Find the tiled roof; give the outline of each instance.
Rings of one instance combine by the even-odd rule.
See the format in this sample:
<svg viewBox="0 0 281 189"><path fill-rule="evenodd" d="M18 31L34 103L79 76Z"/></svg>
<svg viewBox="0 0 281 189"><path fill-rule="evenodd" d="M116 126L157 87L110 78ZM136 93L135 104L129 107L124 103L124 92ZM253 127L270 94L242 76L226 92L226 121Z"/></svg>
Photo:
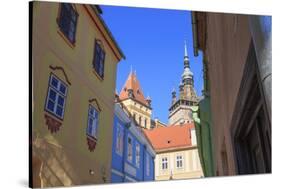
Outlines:
<svg viewBox="0 0 281 189"><path fill-rule="evenodd" d="M120 93L119 98L121 101L129 98L129 89L132 89L132 98L141 103L149 107L149 105L144 96L139 82L137 78L135 73L131 72L128 77L127 80Z"/></svg>
<svg viewBox="0 0 281 189"><path fill-rule="evenodd" d="M145 133L151 142L155 150L162 150L172 148L183 147L187 147L192 146L191 139L191 134L190 129L195 127L193 123L186 123L188 124L179 125L175 125L164 127L159 127L154 129L148 130L144 130Z"/></svg>

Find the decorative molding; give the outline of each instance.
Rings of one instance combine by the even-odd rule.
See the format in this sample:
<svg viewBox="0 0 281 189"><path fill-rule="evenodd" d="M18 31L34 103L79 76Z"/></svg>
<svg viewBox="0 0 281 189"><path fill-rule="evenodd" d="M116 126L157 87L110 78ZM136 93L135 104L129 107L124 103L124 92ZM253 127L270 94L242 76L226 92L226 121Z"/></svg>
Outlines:
<svg viewBox="0 0 281 189"><path fill-rule="evenodd" d="M124 177L124 174L121 172L115 169L111 169L111 173L113 173L119 176Z"/></svg>
<svg viewBox="0 0 281 189"><path fill-rule="evenodd" d="M101 112L101 109L99 104L96 98L93 98L89 100L89 103L93 103L94 102L95 103L97 108L98 108L99 112Z"/></svg>
<svg viewBox="0 0 281 189"><path fill-rule="evenodd" d="M54 66L50 65L49 68L53 70L58 70L62 71L63 74L68 84L71 85L71 83L68 78L65 71L64 71L63 67L59 66Z"/></svg>
<svg viewBox="0 0 281 189"><path fill-rule="evenodd" d="M94 151L96 146L97 141L98 140L94 138L87 135L87 140L88 148L90 152Z"/></svg>
<svg viewBox="0 0 281 189"><path fill-rule="evenodd" d="M136 177L137 171L136 173L136 168L135 168L127 163L125 163L124 170L125 172L135 177Z"/></svg>
<svg viewBox="0 0 281 189"><path fill-rule="evenodd" d="M61 122L55 119L51 116L47 114L45 114L46 124L48 127L48 128L51 132L52 133L57 132L60 128L62 124Z"/></svg>

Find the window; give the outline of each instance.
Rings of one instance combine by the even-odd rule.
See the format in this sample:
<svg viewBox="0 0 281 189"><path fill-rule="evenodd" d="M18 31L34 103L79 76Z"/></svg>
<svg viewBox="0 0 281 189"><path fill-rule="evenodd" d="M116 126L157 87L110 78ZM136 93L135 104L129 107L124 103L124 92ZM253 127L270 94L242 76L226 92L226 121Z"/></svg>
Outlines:
<svg viewBox="0 0 281 189"><path fill-rule="evenodd" d="M164 170L168 169L168 161L167 157L163 157L165 158L162 158L162 170Z"/></svg>
<svg viewBox="0 0 281 189"><path fill-rule="evenodd" d="M128 161L132 162L132 138L129 136L128 135L127 142L127 157Z"/></svg>
<svg viewBox="0 0 281 189"><path fill-rule="evenodd" d="M63 119L64 114L66 97L67 93L67 85L60 80L55 75L51 74L49 80L49 84L47 97L46 101L45 110L46 110L55 116L60 119Z"/></svg>
<svg viewBox="0 0 281 189"><path fill-rule="evenodd" d="M95 106L89 105L88 115L88 119L87 134L90 136L95 138L96 139L97 139L97 135L98 121L99 114L97 110L93 107Z"/></svg>
<svg viewBox="0 0 281 189"><path fill-rule="evenodd" d="M145 118L144 122L144 126L146 129L147 123L147 118Z"/></svg>
<svg viewBox="0 0 281 189"><path fill-rule="evenodd" d="M141 122L142 118L143 117L139 116L139 124L141 127Z"/></svg>
<svg viewBox="0 0 281 189"><path fill-rule="evenodd" d="M149 176L150 172L150 158L148 153L146 153L146 175Z"/></svg>
<svg viewBox="0 0 281 189"><path fill-rule="evenodd" d="M140 146L137 142L136 144L136 165L139 169L140 165Z"/></svg>
<svg viewBox="0 0 281 189"><path fill-rule="evenodd" d="M178 168L182 168L183 166L183 157L181 155L177 155L176 158L176 167Z"/></svg>
<svg viewBox="0 0 281 189"><path fill-rule="evenodd" d="M93 67L96 73L102 78L104 78L104 67L105 53L101 46L101 41L97 40L95 40L94 56L93 63Z"/></svg>
<svg viewBox="0 0 281 189"><path fill-rule="evenodd" d="M116 142L116 153L120 155L121 157L123 153L123 140L124 136L123 138L124 134L123 129L119 123L117 126L117 130L116 135L117 133Z"/></svg>
<svg viewBox="0 0 281 189"><path fill-rule="evenodd" d="M67 38L71 43L75 43L75 38L77 21L78 15L74 8L71 4L67 3L62 3L60 7L60 11L58 23L61 31Z"/></svg>

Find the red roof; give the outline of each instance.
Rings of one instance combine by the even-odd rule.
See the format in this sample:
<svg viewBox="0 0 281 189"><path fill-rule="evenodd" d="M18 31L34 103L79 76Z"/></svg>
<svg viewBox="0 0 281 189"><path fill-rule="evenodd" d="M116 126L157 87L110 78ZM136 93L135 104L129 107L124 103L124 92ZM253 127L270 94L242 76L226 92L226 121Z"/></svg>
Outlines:
<svg viewBox="0 0 281 189"><path fill-rule="evenodd" d="M145 130L144 132L151 142L155 150L160 150L172 148L181 147L188 147L192 145L191 142L191 134L190 129L194 127L194 123L186 123L188 124L179 125L175 125L164 127L160 127L149 130Z"/></svg>
<svg viewBox="0 0 281 189"><path fill-rule="evenodd" d="M119 97L120 100L124 100L129 98L129 89L132 89L133 95L133 99L149 107L149 105L144 96L142 90L140 86L140 84L135 74L131 72L128 77L126 82L121 91Z"/></svg>

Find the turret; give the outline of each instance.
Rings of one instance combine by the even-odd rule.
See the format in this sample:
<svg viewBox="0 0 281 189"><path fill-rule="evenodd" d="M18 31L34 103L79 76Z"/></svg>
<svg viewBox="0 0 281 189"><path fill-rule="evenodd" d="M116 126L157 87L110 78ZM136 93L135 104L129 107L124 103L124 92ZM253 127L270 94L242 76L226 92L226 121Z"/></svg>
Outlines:
<svg viewBox="0 0 281 189"><path fill-rule="evenodd" d="M149 95L148 95L146 99L146 101L149 106L150 108L151 106L151 101L152 101Z"/></svg>

